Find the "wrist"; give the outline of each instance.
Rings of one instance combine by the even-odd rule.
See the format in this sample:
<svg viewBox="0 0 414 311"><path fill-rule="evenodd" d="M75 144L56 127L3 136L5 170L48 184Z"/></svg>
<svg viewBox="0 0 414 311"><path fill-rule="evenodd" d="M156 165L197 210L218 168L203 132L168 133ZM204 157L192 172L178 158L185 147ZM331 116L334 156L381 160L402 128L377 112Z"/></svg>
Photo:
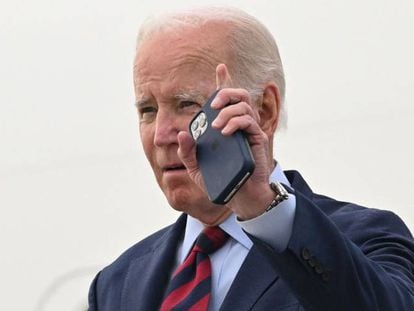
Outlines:
<svg viewBox="0 0 414 311"><path fill-rule="evenodd" d="M273 209L280 203L288 199L288 193L285 189L280 183L276 182L271 182L270 184L266 185L265 190L260 193L259 197L255 200L249 204L243 209L239 209L236 213L236 210L235 212L239 220L244 221L252 219L257 217Z"/></svg>

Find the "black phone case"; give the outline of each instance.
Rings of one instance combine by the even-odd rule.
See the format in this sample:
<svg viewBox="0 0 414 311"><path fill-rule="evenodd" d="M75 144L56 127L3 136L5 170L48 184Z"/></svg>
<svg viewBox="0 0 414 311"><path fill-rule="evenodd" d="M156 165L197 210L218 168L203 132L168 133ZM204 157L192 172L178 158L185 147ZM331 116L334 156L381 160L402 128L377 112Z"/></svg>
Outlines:
<svg viewBox="0 0 414 311"><path fill-rule="evenodd" d="M255 165L247 139L242 131L238 131L230 136L223 136L220 131L211 127L211 124L218 114L220 110L212 109L210 105L218 91L216 91L208 100L202 108L192 120L189 127L191 134L196 142L196 154L198 162L210 200L214 203L219 204L226 204L249 177L253 172ZM206 120L204 125L204 115Z"/></svg>

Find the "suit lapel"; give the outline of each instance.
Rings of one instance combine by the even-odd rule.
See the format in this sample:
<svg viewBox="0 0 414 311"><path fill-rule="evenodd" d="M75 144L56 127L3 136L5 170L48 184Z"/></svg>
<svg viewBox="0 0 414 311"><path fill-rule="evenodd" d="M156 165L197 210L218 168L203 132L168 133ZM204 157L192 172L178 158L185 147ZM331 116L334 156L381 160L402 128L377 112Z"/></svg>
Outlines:
<svg viewBox="0 0 414 311"><path fill-rule="evenodd" d="M275 270L261 251L259 251L258 247L254 244L247 256L234 280L224 301L220 309L221 311L234 310L250 310L257 301L270 286L279 278Z"/></svg>
<svg viewBox="0 0 414 311"><path fill-rule="evenodd" d="M174 266L178 242L181 238L185 228L186 216L182 215L173 226L168 229L162 237L158 240L156 245L145 254L132 262L125 280L124 288L122 294L122 311L153 310L157 310L163 298L165 287L168 283L171 272Z"/></svg>

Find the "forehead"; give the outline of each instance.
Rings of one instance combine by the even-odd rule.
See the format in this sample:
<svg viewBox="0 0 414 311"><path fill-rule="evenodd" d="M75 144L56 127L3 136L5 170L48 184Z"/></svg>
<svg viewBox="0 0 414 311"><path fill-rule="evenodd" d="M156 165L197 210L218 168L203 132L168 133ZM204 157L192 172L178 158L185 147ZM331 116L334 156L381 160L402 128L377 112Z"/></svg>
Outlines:
<svg viewBox="0 0 414 311"><path fill-rule="evenodd" d="M134 63L134 80L135 86L139 88L140 86L149 82L173 81L179 78L182 83L191 81L198 76L201 78L207 76L214 80L215 69L218 64L223 63L228 63L227 59L231 59L227 42L228 40L229 27L216 23L211 23L200 26L183 28L175 31L170 30L155 34L150 38L145 40L139 47Z"/></svg>

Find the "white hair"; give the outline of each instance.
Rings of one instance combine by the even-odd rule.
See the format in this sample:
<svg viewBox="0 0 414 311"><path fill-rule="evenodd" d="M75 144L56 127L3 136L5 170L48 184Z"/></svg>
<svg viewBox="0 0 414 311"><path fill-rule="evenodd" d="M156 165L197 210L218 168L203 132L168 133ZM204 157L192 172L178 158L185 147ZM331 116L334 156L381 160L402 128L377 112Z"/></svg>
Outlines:
<svg viewBox="0 0 414 311"><path fill-rule="evenodd" d="M138 53L140 45L155 34L169 32L177 32L184 28L201 26L206 23L214 21L227 23L231 25L230 34L228 41L229 49L234 53L232 61L235 65L234 68L229 68L232 77L236 79L238 86L244 88L249 91L253 100L256 100L263 92L263 85L272 81L276 83L280 92L281 106L278 123L278 127L284 128L287 124L287 114L284 103L285 99L285 81L282 63L280 57L277 45L274 38L267 28L257 19L243 11L232 7L213 6L211 7L201 7L175 12L165 13L161 15L150 17L141 25L137 40L137 53Z"/></svg>

